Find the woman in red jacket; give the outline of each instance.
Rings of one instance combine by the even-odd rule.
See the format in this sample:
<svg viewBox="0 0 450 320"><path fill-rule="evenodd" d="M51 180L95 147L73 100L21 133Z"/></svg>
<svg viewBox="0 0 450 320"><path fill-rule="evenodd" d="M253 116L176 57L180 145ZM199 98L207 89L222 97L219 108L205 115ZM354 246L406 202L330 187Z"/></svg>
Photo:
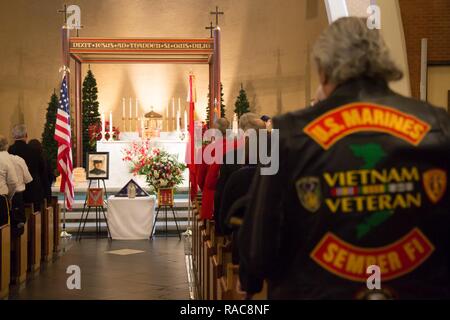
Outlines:
<svg viewBox="0 0 450 320"><path fill-rule="evenodd" d="M222 137L213 141L207 146L203 146L203 151L207 148L211 150L211 155L214 160L212 164L206 164L204 158L202 158L202 164L198 165L197 170L197 182L202 192L201 219L210 219L213 217L214 197L221 164L228 140L227 139L226 130L229 126L229 121L225 118L220 118L214 123L214 128L220 130ZM220 154L216 154L217 150Z"/></svg>

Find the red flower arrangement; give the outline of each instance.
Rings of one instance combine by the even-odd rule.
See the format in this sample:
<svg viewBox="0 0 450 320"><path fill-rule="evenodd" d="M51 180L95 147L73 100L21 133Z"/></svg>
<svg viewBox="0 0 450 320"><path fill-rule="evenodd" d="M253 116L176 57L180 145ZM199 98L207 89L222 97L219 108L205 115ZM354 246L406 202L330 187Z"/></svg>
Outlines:
<svg viewBox="0 0 450 320"><path fill-rule="evenodd" d="M182 174L186 167L184 164L179 162L176 156L158 148L150 148L150 140L132 143L130 147L123 150L123 161L130 162L130 170L133 175L145 175L147 182L155 192L161 188L174 188L182 182L183 178Z"/></svg>

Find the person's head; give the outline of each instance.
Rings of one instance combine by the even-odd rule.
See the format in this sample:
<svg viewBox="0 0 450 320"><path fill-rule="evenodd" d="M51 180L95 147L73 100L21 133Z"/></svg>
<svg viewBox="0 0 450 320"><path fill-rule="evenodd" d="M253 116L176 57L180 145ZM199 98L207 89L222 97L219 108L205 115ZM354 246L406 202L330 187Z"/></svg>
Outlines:
<svg viewBox="0 0 450 320"><path fill-rule="evenodd" d="M103 161L101 160L94 160L93 162L95 170L96 169L101 169L103 164Z"/></svg>
<svg viewBox="0 0 450 320"><path fill-rule="evenodd" d="M229 127L230 125L229 121L225 118L218 118L214 123L214 129L218 129L222 134L224 136L226 135L226 131Z"/></svg>
<svg viewBox="0 0 450 320"><path fill-rule="evenodd" d="M261 120L259 115L255 113L249 113L242 114L239 120L239 129L242 129L244 132L248 130L249 127L250 129L250 121L253 119Z"/></svg>
<svg viewBox="0 0 450 320"><path fill-rule="evenodd" d="M397 67L389 55L389 51L378 29L368 29L365 19L354 17L345 17L337 20L328 27L319 37L314 46L312 55L317 65L320 81L324 93L327 98L334 91L336 87L352 79L364 77L380 80L387 82L401 79L403 75L402 71Z"/></svg>
<svg viewBox="0 0 450 320"><path fill-rule="evenodd" d="M1 135L0 136L0 152L2 151L6 151L8 147L8 141L5 136Z"/></svg>
<svg viewBox="0 0 450 320"><path fill-rule="evenodd" d="M267 130L271 130L272 128L272 121L270 117L266 115L263 115L261 118L261 119L265 124Z"/></svg>
<svg viewBox="0 0 450 320"><path fill-rule="evenodd" d="M12 130L12 135L14 140L21 140L26 141L27 139L27 129L25 125L23 124L17 124L19 125L15 125Z"/></svg>
<svg viewBox="0 0 450 320"><path fill-rule="evenodd" d="M40 141L36 139L33 139L29 141L28 144L32 150L33 150L38 154L42 154L43 152L43 150L42 145Z"/></svg>
<svg viewBox="0 0 450 320"><path fill-rule="evenodd" d="M267 130L265 122L259 118L251 118L248 120L245 139L245 157L246 163L249 163L249 155L252 150L257 153L256 156L257 161L259 162L259 145L260 147L259 139L264 138L262 139L267 139ZM255 144L251 147L250 144ZM259 131L263 129L265 131Z"/></svg>

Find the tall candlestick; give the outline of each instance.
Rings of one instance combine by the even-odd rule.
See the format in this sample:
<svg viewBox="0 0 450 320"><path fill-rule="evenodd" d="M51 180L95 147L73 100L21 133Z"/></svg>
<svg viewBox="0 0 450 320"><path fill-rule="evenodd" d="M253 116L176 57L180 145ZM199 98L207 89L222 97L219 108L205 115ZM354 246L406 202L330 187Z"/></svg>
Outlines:
<svg viewBox="0 0 450 320"><path fill-rule="evenodd" d="M130 96L129 105L129 130L131 133L132 129L132 99Z"/></svg>
<svg viewBox="0 0 450 320"><path fill-rule="evenodd" d="M176 129L178 133L180 130L180 120L179 122L180 116L180 112L181 111L177 110L176 123Z"/></svg>
<svg viewBox="0 0 450 320"><path fill-rule="evenodd" d="M176 122L175 104L175 100L173 96L172 101L172 117L174 120L175 121L173 125L172 130L176 129L175 128Z"/></svg>
<svg viewBox="0 0 450 320"><path fill-rule="evenodd" d="M126 129L126 105L125 98L124 96L122 103L122 125L123 127L122 129L125 133Z"/></svg>
<svg viewBox="0 0 450 320"><path fill-rule="evenodd" d="M136 99L136 103L135 108L136 106L135 120L136 132L139 132L138 125L138 99Z"/></svg>
<svg viewBox="0 0 450 320"><path fill-rule="evenodd" d="M113 125L112 110L110 113L110 121L109 125L110 129L109 127L110 136L110 140L112 140L113 136Z"/></svg>
<svg viewBox="0 0 450 320"><path fill-rule="evenodd" d="M169 120L170 122L169 117L169 106L166 110L166 118L167 126L166 130L169 131Z"/></svg>
<svg viewBox="0 0 450 320"><path fill-rule="evenodd" d="M129 103L129 117L131 120L132 116L132 98L130 98Z"/></svg>
<svg viewBox="0 0 450 320"><path fill-rule="evenodd" d="M180 118L181 116L181 99L179 96L178 101L178 109L180 113Z"/></svg>
<svg viewBox="0 0 450 320"><path fill-rule="evenodd" d="M188 123L187 118L187 112L185 109L184 116L184 131L188 132L187 131L188 127L187 126Z"/></svg>
<svg viewBox="0 0 450 320"><path fill-rule="evenodd" d="M106 140L105 137L105 116L103 112L101 115L102 131L102 139L100 140L104 141Z"/></svg>
<svg viewBox="0 0 450 320"><path fill-rule="evenodd" d="M138 99L136 99L136 111L135 116L136 114L136 120L138 116Z"/></svg>

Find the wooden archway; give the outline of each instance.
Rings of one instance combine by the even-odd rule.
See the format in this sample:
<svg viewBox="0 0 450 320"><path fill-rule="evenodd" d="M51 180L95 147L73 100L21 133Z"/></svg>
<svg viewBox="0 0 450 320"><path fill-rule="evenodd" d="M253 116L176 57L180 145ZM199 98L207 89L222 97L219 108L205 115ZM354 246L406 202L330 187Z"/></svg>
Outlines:
<svg viewBox="0 0 450 320"><path fill-rule="evenodd" d="M63 65L68 67L73 59L75 64L75 105L75 117L74 130L76 137L76 149L75 166L81 166L83 149L82 142L82 87L82 77L81 72L82 64L108 63L121 64L209 64L210 111L210 123L220 116L220 85L221 81L220 48L220 28L216 27L212 34L212 38L190 39L162 38L101 38L69 37L69 30L63 27L62 32Z"/></svg>

